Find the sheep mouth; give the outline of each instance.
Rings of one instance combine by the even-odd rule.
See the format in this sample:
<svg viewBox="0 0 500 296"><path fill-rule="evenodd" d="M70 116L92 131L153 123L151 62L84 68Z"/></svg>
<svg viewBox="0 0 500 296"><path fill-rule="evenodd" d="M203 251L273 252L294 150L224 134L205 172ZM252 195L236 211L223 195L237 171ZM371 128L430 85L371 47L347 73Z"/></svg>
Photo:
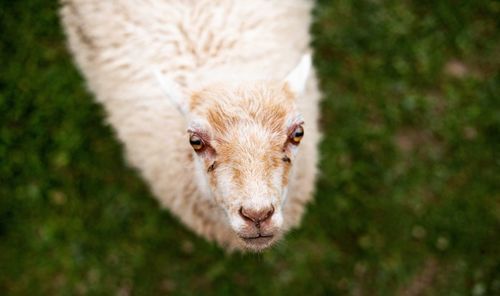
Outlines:
<svg viewBox="0 0 500 296"><path fill-rule="evenodd" d="M274 235L265 235L259 234L258 236L246 237L240 236L241 239L246 243L250 245L257 246L261 246L269 244L273 239L274 237Z"/></svg>

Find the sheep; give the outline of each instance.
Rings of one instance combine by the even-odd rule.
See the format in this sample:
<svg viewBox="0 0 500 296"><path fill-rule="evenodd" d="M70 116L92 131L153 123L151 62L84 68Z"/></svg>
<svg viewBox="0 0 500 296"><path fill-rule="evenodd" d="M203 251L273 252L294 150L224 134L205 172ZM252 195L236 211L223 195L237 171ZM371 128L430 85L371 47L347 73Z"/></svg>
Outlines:
<svg viewBox="0 0 500 296"><path fill-rule="evenodd" d="M262 251L281 239L286 232L299 225L307 203L312 199L317 172L318 144L319 138L318 123L320 95L314 70L310 68L309 29L312 1L302 0L217 0L138 0L63 0L60 13L69 48L91 91L106 110L107 120L124 146L127 162L138 170L160 203L196 233L228 250Z"/></svg>

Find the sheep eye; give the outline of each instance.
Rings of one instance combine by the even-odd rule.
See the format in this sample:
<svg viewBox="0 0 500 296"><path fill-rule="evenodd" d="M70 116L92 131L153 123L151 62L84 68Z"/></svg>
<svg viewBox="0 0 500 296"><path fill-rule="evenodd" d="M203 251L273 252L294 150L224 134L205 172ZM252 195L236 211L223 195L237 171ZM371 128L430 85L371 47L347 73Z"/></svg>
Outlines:
<svg viewBox="0 0 500 296"><path fill-rule="evenodd" d="M191 145L195 151L201 151L204 147L205 146L202 140L199 136L192 134L194 135L191 135L189 140Z"/></svg>
<svg viewBox="0 0 500 296"><path fill-rule="evenodd" d="M297 126L293 132L290 136L290 140L293 144L298 145L302 139L304 135L304 130L302 126Z"/></svg>

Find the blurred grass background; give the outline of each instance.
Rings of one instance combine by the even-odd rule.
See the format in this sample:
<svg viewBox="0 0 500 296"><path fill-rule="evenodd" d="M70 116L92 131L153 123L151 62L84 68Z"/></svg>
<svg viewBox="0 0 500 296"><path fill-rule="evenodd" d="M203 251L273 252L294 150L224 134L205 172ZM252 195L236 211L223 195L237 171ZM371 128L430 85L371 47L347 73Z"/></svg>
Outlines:
<svg viewBox="0 0 500 296"><path fill-rule="evenodd" d="M161 211L145 185L124 162L121 147L104 121L103 109L94 103L67 52L57 15L57 1L40 0L2 1L0 12L0 295L110 295L200 294L367 295L500 295L500 3L496 1L409 1L340 0L317 2L312 29L315 61L324 94L322 125L325 135L322 145L321 175L314 204L309 206L301 228L290 233L284 242L262 254L226 254L217 247L195 236L165 211Z"/></svg>

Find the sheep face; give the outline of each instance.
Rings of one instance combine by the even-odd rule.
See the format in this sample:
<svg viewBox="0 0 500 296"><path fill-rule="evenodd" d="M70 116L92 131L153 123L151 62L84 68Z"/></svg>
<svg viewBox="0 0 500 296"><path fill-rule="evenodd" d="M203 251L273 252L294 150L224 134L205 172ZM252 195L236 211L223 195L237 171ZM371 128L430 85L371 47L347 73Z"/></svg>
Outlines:
<svg viewBox="0 0 500 296"><path fill-rule="evenodd" d="M224 86L213 86L192 95L189 108L191 123L188 130L190 143L194 151L199 184L225 213L229 224L245 248L252 250L263 250L281 237L284 218L282 208L286 201L288 183L299 144L304 134L305 125L295 107L295 97L286 84L279 82L256 82L234 87Z"/></svg>
<svg viewBox="0 0 500 296"><path fill-rule="evenodd" d="M305 54L300 62L283 81L257 81L238 84L228 84L212 85L192 94L187 101L175 82L165 79L159 71L154 71L157 81L167 96L179 110L190 122L188 129L189 143L192 147L195 161L195 174L201 191L218 205L227 218L226 221L243 247L249 250L258 251L269 247L283 235L285 218L283 211L287 196L287 189L295 158L306 127L296 107L296 98L304 92L311 63L310 55Z"/></svg>

